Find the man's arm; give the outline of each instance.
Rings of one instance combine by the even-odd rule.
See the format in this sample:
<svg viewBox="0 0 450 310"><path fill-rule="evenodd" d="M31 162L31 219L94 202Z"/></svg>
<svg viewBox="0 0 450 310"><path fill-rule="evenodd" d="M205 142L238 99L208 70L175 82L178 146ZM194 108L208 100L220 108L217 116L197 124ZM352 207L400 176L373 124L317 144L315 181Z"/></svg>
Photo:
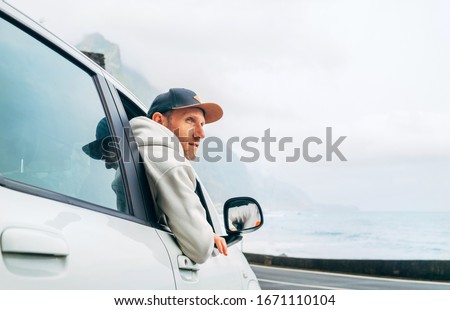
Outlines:
<svg viewBox="0 0 450 310"><path fill-rule="evenodd" d="M182 252L194 261L198 263L202 263L206 261L213 251L214 235L212 228L206 220L206 214L198 196L194 193L195 185L195 177L189 166L177 166L166 172L156 184L156 202L158 206L167 218L168 225L176 237Z"/></svg>

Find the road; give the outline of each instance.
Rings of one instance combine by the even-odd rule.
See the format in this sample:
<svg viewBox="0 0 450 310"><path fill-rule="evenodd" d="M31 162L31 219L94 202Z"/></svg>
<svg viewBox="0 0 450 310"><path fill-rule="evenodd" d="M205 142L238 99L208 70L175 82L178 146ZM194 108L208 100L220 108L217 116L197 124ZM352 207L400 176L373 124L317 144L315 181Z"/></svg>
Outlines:
<svg viewBox="0 0 450 310"><path fill-rule="evenodd" d="M310 271L294 269L269 267L256 265L251 265L259 281L261 288L267 290L337 290L341 289L360 290L450 290L450 283L441 282L437 282L405 280L386 278L381 278L362 276L358 276L334 273Z"/></svg>

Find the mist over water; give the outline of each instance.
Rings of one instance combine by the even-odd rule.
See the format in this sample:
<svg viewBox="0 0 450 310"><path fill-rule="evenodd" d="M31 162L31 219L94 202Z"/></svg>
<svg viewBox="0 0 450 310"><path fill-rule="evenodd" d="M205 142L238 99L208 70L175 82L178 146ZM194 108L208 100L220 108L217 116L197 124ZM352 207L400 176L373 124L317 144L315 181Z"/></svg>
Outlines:
<svg viewBox="0 0 450 310"><path fill-rule="evenodd" d="M290 257L311 258L354 259L446 260L450 260L450 212L284 212L269 212L265 213L264 225L260 230L244 236L243 247L244 252L276 255L286 255Z"/></svg>

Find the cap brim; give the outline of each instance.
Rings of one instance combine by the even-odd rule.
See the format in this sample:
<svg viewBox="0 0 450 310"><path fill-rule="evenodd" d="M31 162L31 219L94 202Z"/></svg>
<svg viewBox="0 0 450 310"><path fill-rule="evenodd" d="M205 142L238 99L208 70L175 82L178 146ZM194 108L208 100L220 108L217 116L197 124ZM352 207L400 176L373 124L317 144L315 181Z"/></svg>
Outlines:
<svg viewBox="0 0 450 310"><path fill-rule="evenodd" d="M223 111L220 105L210 102L206 102L208 103L200 103L186 106L178 107L174 107L173 110L175 110L187 108L199 108L203 110L205 114L205 124L212 123L221 119L223 115Z"/></svg>
<svg viewBox="0 0 450 310"><path fill-rule="evenodd" d="M90 142L92 143L87 144L82 147L83 152L93 159L100 160L108 156L109 154L104 152L107 152L109 143L114 140L113 137L109 136L102 139L100 139Z"/></svg>
<svg viewBox="0 0 450 310"><path fill-rule="evenodd" d="M92 142L83 146L82 149L85 154L94 159L99 160L102 158L101 145L102 141L100 140L96 140Z"/></svg>

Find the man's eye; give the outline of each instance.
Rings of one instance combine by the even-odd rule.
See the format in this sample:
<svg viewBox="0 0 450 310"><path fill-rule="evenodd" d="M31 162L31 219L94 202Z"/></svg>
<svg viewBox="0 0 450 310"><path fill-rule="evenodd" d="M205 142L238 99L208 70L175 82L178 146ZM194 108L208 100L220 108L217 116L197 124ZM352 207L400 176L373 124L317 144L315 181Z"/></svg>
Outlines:
<svg viewBox="0 0 450 310"><path fill-rule="evenodd" d="M186 119L186 121L191 123L194 122L194 119L190 117Z"/></svg>

